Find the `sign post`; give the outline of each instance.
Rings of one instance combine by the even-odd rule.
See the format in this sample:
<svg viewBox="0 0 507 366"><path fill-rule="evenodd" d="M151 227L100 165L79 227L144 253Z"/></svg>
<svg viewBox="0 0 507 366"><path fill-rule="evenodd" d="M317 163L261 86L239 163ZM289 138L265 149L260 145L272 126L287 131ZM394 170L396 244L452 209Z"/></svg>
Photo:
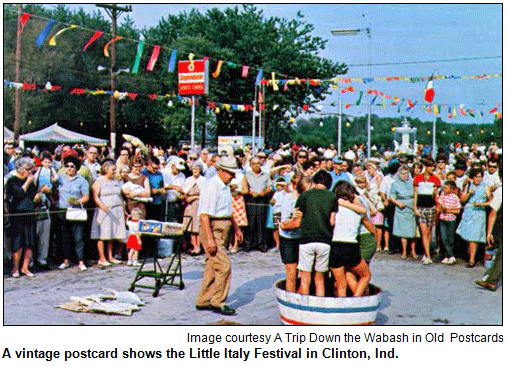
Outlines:
<svg viewBox="0 0 507 366"><path fill-rule="evenodd" d="M191 111L191 149L195 151L195 95L203 95L208 94L209 86L209 64L208 60L191 60L187 61L179 61L178 66L178 91L179 95L187 96L191 96L191 104L192 102Z"/></svg>

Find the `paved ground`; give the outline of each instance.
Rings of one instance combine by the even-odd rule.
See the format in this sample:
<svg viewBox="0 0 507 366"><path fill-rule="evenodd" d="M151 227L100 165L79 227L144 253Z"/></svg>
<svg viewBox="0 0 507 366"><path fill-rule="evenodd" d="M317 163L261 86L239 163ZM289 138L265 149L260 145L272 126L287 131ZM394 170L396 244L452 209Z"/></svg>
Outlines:
<svg viewBox="0 0 507 366"><path fill-rule="evenodd" d="M135 275L135 269L122 264L108 269L100 269L95 266L82 274L76 266L64 271L55 270L39 273L35 279L25 278L15 279L4 275L4 325L72 325L83 324L106 325L164 325L213 324L226 318L210 312L195 311L194 305L200 286L205 258L185 256L182 261L185 290L167 286L163 287L158 297L151 297L152 290L136 289L136 294L148 304L130 317L83 313L78 313L55 308L55 306L69 301L70 296L84 296L104 292L103 287L126 292ZM399 255L377 253L371 265L373 277L371 282L383 288L383 296L376 323L380 325L482 325L502 323L502 287L494 293L478 288L473 281L480 278L484 272L483 267L465 268L463 261L453 267L437 264L426 266L411 260L402 260ZM281 325L274 290L274 283L284 277L284 270L278 253L241 252L231 256L233 268L233 278L228 303L237 310L237 315L226 319L242 324L265 325ZM146 284L152 284L153 280L146 279Z"/></svg>

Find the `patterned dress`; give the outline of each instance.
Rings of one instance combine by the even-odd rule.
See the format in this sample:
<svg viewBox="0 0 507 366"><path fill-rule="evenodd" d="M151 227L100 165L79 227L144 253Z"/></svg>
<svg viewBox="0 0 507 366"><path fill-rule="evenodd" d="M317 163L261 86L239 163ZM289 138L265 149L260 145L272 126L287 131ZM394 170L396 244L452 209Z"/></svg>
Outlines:
<svg viewBox="0 0 507 366"><path fill-rule="evenodd" d="M101 176L97 180L100 185L100 190L99 197L102 202L110 208L105 212L99 208L96 208L92 223L90 239L99 240L125 240L127 236L126 227L123 204L121 193L121 183L115 179L111 181Z"/></svg>
<svg viewBox="0 0 507 366"><path fill-rule="evenodd" d="M245 200L242 194L235 190L233 192L231 188L232 198L232 215L236 223L240 227L244 227L248 226L248 221L247 217ZM235 178L231 181L230 186L234 185L238 187L241 185L242 180L244 176L241 172L237 172Z"/></svg>
<svg viewBox="0 0 507 366"><path fill-rule="evenodd" d="M485 207L475 207L473 203L483 203L487 201L486 190L486 184L482 183L478 187L472 186L471 189L475 189L475 192L470 197L464 208L463 215L457 230L456 229L456 234L460 235L465 241L479 243L486 243L486 212Z"/></svg>

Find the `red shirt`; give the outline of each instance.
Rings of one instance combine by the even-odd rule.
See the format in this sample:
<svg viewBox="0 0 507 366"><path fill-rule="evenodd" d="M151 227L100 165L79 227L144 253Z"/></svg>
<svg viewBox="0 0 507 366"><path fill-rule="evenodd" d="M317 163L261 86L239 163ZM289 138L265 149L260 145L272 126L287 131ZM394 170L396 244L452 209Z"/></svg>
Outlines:
<svg viewBox="0 0 507 366"><path fill-rule="evenodd" d="M433 207L436 205L435 201L433 197L434 187L441 187L441 182L439 178L434 175L431 175L427 178L422 174L415 176L413 183L414 187L418 187L417 207Z"/></svg>

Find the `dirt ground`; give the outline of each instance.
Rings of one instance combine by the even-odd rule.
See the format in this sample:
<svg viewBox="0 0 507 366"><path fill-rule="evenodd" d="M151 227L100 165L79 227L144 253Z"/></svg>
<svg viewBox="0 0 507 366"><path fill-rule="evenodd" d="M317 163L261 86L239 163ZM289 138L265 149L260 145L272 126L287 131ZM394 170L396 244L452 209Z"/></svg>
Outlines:
<svg viewBox="0 0 507 366"><path fill-rule="evenodd" d="M4 325L196 325L215 324L226 321L252 325L281 325L273 284L284 278L284 269L278 253L240 252L231 256L233 273L228 303L238 311L236 316L226 317L207 311L196 311L194 305L200 286L204 265L204 257L182 256L182 262L184 289L166 285L161 289L158 297L152 297L153 290L136 288L135 293L147 304L131 316L109 315L73 312L55 307L69 301L71 296L83 296L105 292L104 288L127 292L134 278L136 269L123 265L117 265L107 269L100 269L95 265L86 272L82 272L75 266L64 271L56 270L41 272L33 279L24 276L16 280L4 273ZM400 255L390 255L378 252L371 263L372 283L382 288L382 299L375 325L502 325L502 305L503 287L493 293L474 285L474 280L481 278L485 269L480 266L470 269L465 267L463 261L453 266L434 264L426 266L417 261L400 259ZM154 279L144 279L141 283L154 284ZM164 258L160 263L167 264L169 258Z"/></svg>

